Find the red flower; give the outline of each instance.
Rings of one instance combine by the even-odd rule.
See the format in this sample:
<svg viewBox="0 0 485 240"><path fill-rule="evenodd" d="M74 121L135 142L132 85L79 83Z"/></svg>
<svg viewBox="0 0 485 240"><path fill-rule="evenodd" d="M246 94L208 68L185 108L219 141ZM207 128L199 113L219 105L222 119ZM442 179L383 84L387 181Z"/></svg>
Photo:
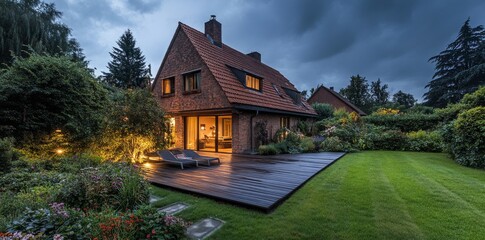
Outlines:
<svg viewBox="0 0 485 240"><path fill-rule="evenodd" d="M155 229L152 229L152 234L156 234L156 233Z"/></svg>
<svg viewBox="0 0 485 240"><path fill-rule="evenodd" d="M146 238L149 239L150 239L151 235L149 234L147 234Z"/></svg>

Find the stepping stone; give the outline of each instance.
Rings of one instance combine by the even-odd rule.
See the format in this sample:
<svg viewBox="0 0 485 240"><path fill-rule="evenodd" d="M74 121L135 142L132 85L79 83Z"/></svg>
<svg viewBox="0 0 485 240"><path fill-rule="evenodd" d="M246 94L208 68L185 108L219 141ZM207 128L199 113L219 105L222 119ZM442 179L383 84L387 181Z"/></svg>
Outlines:
<svg viewBox="0 0 485 240"><path fill-rule="evenodd" d="M149 202L152 203L156 202L162 199L160 198L162 197L159 197L154 195L150 195Z"/></svg>
<svg viewBox="0 0 485 240"><path fill-rule="evenodd" d="M179 202L175 203L158 209L159 212L164 212L168 215L173 215L180 212L188 207L189 207L189 205L185 203Z"/></svg>
<svg viewBox="0 0 485 240"><path fill-rule="evenodd" d="M189 238L194 239L203 239L209 236L219 229L220 228L221 228L224 223L223 221L218 219L212 218L206 218L194 224L187 228L187 230L186 234Z"/></svg>

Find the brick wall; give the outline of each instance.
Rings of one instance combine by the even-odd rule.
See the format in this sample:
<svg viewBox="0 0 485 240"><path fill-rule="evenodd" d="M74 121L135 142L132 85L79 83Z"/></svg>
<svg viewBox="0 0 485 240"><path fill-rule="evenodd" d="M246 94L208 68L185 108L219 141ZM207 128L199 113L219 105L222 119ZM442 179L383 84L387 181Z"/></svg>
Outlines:
<svg viewBox="0 0 485 240"><path fill-rule="evenodd" d="M247 152L251 151L251 140L253 143L253 147L256 152L258 144L256 141L256 133L254 127L258 121L267 121L267 126L268 134L269 138L272 138L276 132L276 131L280 129L280 117L290 117L290 128L295 128L300 118L286 115L273 114L267 113L260 113L256 116L254 112L241 112L237 114L233 114L233 133L235 133L233 139L233 153L240 153ZM252 121L253 135L253 139L250 139L251 132L251 128L250 123L251 116L254 116Z"/></svg>
<svg viewBox="0 0 485 240"><path fill-rule="evenodd" d="M347 104L331 93L326 89L324 88L320 88L308 101L309 104L318 103L326 103L331 105L336 109L344 108L346 111L351 112L355 112L355 110L353 109Z"/></svg>
<svg viewBox="0 0 485 240"><path fill-rule="evenodd" d="M153 92L162 108L167 112L172 113L177 113L180 111L185 111L211 109L224 108L231 107L221 88L207 67L198 54L190 41L183 31L178 31L168 52L165 61L153 90ZM183 74L196 69L201 69L200 93L188 94L183 93ZM162 80L170 77L175 77L175 95L168 97L162 97Z"/></svg>

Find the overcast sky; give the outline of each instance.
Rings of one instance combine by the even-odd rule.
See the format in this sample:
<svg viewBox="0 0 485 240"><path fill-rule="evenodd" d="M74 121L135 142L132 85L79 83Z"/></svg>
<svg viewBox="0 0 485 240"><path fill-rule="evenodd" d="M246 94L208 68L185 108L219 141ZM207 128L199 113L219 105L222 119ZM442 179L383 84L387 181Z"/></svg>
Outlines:
<svg viewBox="0 0 485 240"><path fill-rule="evenodd" d="M348 0L344 1L334 0L319 1L315 0L256 0L252 1L232 0L211 1L203 0L173 0L169 1L149 0L53 0L57 8L63 12L62 21L72 29L73 36L79 41L92 67L97 69L96 74L106 70L106 65L110 60L109 53L125 30L131 29L155 76L179 21L203 32L204 24L212 14L217 15L217 20L222 23L222 36L224 43L244 53L258 50L262 55L262 61L283 73L301 91L315 86L320 83L337 90L348 85L350 76L360 74L370 82L379 79L388 84L392 94L399 90L411 93L420 100L434 72L434 65L427 60L446 48L456 37L459 29L466 19L470 17L472 26L485 25L485 0L458 0L454 1L436 0Z"/></svg>

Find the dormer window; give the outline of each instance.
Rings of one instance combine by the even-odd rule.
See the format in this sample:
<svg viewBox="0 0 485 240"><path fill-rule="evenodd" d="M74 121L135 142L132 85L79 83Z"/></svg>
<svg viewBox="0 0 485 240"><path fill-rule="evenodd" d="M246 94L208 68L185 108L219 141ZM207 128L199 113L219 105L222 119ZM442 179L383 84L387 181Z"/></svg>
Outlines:
<svg viewBox="0 0 485 240"><path fill-rule="evenodd" d="M175 85L174 87L175 78L173 77L169 78L167 78L162 80L162 96L170 96L174 94L175 92Z"/></svg>
<svg viewBox="0 0 485 240"><path fill-rule="evenodd" d="M257 77L253 76L249 74L246 74L246 87L252 89L259 91L261 91L261 79Z"/></svg>
<svg viewBox="0 0 485 240"><path fill-rule="evenodd" d="M201 76L200 75L200 71L195 71L197 72L193 72L185 74L184 73L183 79L184 77L184 93L189 93L200 92L200 80Z"/></svg>

